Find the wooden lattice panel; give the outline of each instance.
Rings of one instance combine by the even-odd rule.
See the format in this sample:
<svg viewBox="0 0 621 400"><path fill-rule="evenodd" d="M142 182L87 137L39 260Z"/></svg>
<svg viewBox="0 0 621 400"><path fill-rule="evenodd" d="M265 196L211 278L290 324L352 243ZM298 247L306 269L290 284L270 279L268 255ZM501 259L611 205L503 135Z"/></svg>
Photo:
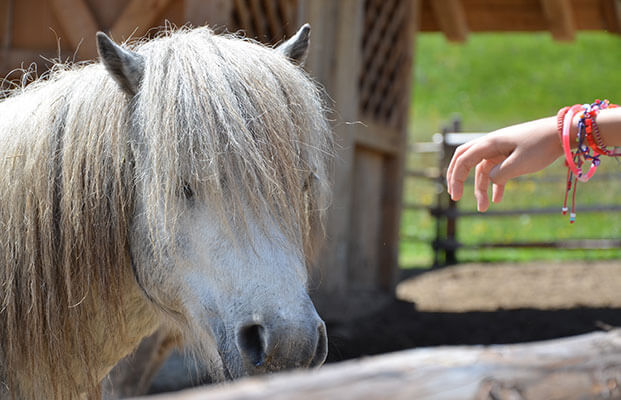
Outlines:
<svg viewBox="0 0 621 400"><path fill-rule="evenodd" d="M364 117L399 130L404 127L406 122L409 91L408 78L411 68L411 50L412 41L409 36L411 32L408 28L410 12L410 0L365 0L364 17L364 32L362 42L362 57L363 63L359 82L360 90L360 111Z"/></svg>
<svg viewBox="0 0 621 400"><path fill-rule="evenodd" d="M297 28L297 0L234 0L232 19L234 29L244 31L245 35L265 43L275 44L282 41L293 34Z"/></svg>

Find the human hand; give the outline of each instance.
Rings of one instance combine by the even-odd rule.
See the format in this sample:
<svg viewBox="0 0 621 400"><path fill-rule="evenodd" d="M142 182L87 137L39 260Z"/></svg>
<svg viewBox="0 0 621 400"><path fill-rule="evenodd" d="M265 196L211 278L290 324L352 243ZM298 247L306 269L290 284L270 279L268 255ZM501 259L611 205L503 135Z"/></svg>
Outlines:
<svg viewBox="0 0 621 400"><path fill-rule="evenodd" d="M492 183L492 202L498 202L502 200L505 185L508 180L518 176L538 171L546 167L563 154L562 148L557 129L555 116L508 127L493 132L485 136L462 145L457 148L447 170L447 179L448 191L452 199L456 201L462 197L464 183L471 169L475 166L475 174L474 193L477 203L477 210L483 212L489 208L488 186Z"/></svg>

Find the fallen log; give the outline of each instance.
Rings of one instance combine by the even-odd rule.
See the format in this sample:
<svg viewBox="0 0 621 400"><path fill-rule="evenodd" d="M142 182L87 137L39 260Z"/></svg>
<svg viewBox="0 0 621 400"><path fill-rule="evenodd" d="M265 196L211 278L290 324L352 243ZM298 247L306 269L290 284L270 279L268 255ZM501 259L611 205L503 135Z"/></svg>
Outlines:
<svg viewBox="0 0 621 400"><path fill-rule="evenodd" d="M284 400L289 399L332 399L337 400L360 399L476 399L568 399L621 398L621 329L608 332L599 332L568 338L526 344L424 348L327 365L318 370L283 373L265 377L248 378L232 383L149 397L153 400L217 400L254 399Z"/></svg>

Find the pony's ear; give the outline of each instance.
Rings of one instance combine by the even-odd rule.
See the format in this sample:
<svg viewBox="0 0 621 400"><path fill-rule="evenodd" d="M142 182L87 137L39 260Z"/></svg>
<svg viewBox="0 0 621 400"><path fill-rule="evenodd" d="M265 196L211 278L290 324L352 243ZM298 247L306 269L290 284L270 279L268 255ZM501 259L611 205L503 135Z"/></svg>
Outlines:
<svg viewBox="0 0 621 400"><path fill-rule="evenodd" d="M296 34L289 39L278 46L276 50L284 55L297 64L301 66L304 64L308 53L310 38L310 26L307 22L298 30Z"/></svg>
<svg viewBox="0 0 621 400"><path fill-rule="evenodd" d="M97 32L97 49L102 62L107 70L124 91L131 96L134 96L138 91L142 78L144 70L144 58L138 54L125 49L115 43L103 32Z"/></svg>

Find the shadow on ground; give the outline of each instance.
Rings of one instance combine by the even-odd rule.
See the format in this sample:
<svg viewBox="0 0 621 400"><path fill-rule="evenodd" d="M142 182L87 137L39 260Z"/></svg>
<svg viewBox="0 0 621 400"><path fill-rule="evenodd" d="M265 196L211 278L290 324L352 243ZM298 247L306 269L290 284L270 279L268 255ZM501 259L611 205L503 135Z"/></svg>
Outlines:
<svg viewBox="0 0 621 400"><path fill-rule="evenodd" d="M395 300L375 314L344 324L328 324L329 344L328 362L335 362L353 358L426 346L453 345L502 344L537 341L581 334L604 329L608 326L621 327L621 308L597 308L579 307L561 310L520 309L483 312L427 312L417 311L413 303Z"/></svg>

